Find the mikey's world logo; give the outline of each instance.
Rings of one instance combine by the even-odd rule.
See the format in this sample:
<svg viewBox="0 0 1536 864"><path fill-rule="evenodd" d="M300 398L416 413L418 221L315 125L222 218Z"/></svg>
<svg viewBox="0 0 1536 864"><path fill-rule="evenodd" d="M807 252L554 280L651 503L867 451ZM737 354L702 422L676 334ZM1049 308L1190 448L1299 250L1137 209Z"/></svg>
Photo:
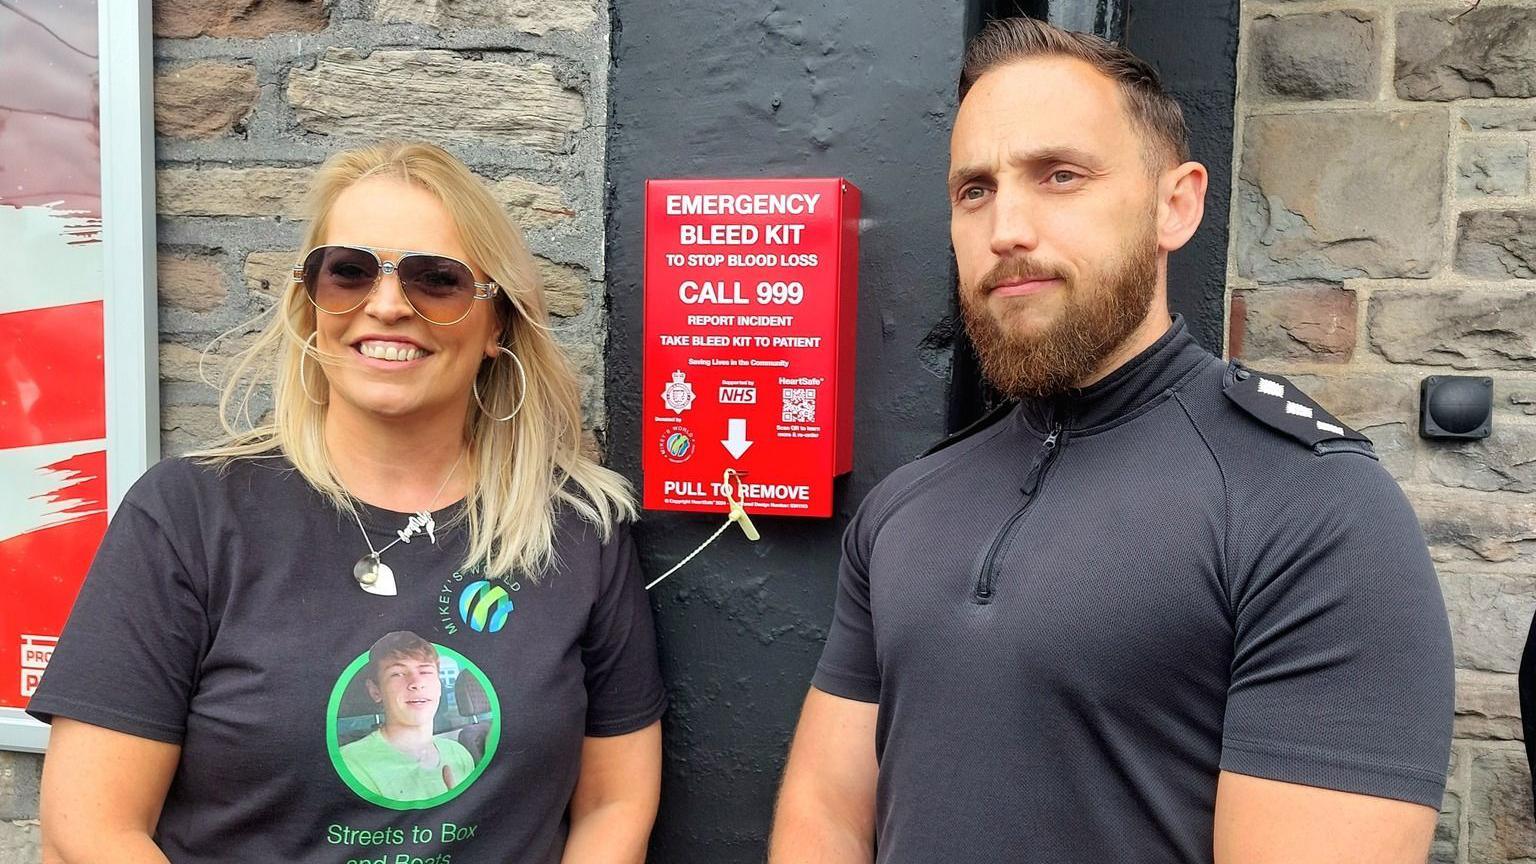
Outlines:
<svg viewBox="0 0 1536 864"><path fill-rule="evenodd" d="M691 459L695 451L695 441L693 433L687 427L674 425L663 436L660 442L660 448L662 456L672 463L679 464Z"/></svg>
<svg viewBox="0 0 1536 864"><path fill-rule="evenodd" d="M505 582L480 578L481 572L478 567L470 571L456 571L441 587L438 599L438 613L441 629L448 634L457 633L462 626L475 632L496 633L503 629L515 608L511 595L522 588L519 582Z"/></svg>
<svg viewBox="0 0 1536 864"><path fill-rule="evenodd" d="M513 604L506 588L485 579L466 586L460 594L458 609L460 619L474 631L495 633L502 629L513 609Z"/></svg>

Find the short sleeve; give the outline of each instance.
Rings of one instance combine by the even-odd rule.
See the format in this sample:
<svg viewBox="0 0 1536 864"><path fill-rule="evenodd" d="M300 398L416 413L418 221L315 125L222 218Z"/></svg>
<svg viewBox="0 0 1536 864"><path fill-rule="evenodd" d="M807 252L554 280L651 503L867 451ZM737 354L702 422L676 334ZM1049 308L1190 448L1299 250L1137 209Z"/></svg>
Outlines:
<svg viewBox="0 0 1536 864"><path fill-rule="evenodd" d="M659 669L654 622L643 584L638 558L628 524L620 524L602 548L600 558L602 574L592 613L581 647L588 701L585 735L599 737L614 736L636 731L650 725L665 712L666 695Z"/></svg>
<svg viewBox="0 0 1536 864"><path fill-rule="evenodd" d="M129 497L109 525L41 681L26 710L45 723L60 716L146 738L176 744L181 743L200 664L208 646L208 618L193 577L160 524Z"/></svg>
<svg viewBox="0 0 1536 864"><path fill-rule="evenodd" d="M865 536L866 512L870 505L866 502L844 532L833 618L827 641L812 680L813 686L832 695L863 702L879 702L881 687L876 655L870 600L870 588L867 551L871 548L872 538Z"/></svg>
<svg viewBox="0 0 1536 864"><path fill-rule="evenodd" d="M1253 506L1236 512L1230 556L1235 647L1223 736L1222 769L1241 774L1440 807L1446 777L1454 711L1454 667L1449 626L1439 585L1414 513L1391 477L1366 455L1343 453L1317 457L1297 476L1258 496Z"/></svg>

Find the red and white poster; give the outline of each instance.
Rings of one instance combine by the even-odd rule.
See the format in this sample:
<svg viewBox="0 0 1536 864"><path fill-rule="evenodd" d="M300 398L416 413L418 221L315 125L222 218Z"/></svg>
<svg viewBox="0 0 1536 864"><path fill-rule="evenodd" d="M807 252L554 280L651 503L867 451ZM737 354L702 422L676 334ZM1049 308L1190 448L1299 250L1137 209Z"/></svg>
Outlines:
<svg viewBox="0 0 1536 864"><path fill-rule="evenodd" d="M156 450L153 200L148 1L0 3L0 247L7 265L0 274L0 748L38 750L46 746L46 728L21 712L37 685L106 526L110 506L148 465Z"/></svg>
<svg viewBox="0 0 1536 864"><path fill-rule="evenodd" d="M650 180L646 190L644 366L642 399L643 497L646 509L725 512L725 471L734 471L732 487L750 514L823 517L832 514L833 478L851 469L859 190L843 179Z"/></svg>
<svg viewBox="0 0 1536 864"><path fill-rule="evenodd" d="M0 706L23 708L37 682L107 522L102 243L96 3L80 0L70 3L0 5L0 217L0 239L8 266L0 277Z"/></svg>

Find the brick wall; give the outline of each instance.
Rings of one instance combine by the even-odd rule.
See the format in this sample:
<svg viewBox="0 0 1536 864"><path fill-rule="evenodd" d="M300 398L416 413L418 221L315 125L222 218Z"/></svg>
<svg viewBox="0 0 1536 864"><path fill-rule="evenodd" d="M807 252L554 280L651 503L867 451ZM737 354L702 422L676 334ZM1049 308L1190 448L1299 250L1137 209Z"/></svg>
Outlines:
<svg viewBox="0 0 1536 864"><path fill-rule="evenodd" d="M1536 212L1530 153L1536 124L1536 4L1503 0L1361 0L1246 0L1243 4L1229 286L1229 350L1249 363L1291 376L1317 399L1373 438L1386 466L1400 480L1421 517L1441 579L1456 641L1458 711L1451 777L1433 852L1435 862L1526 862L1536 859L1531 793L1519 725L1515 673L1536 602L1536 284ZM1430 442L1417 437L1418 382L1436 374L1484 374L1494 378L1494 436L1471 445Z"/></svg>
<svg viewBox="0 0 1536 864"><path fill-rule="evenodd" d="M422 138L443 145L483 176L524 229L544 275L559 338L589 377L584 401L589 428L602 425L604 159L609 41L608 4L586 0L155 0L154 25L162 452L177 454L217 435L216 392L199 380L198 357L215 335L255 318L285 284L304 226L294 218L313 167L337 149L386 137ZM28 864L39 860L36 816L39 757L0 752L0 864ZM215 348L214 366L256 328L248 325Z"/></svg>

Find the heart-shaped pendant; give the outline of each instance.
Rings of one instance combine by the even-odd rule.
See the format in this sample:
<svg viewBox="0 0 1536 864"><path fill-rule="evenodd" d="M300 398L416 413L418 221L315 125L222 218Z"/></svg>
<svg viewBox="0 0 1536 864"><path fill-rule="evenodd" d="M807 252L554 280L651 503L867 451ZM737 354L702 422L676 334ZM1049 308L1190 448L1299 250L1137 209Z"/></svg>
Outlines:
<svg viewBox="0 0 1536 864"><path fill-rule="evenodd" d="M359 559L354 568L354 578L362 589L372 594L383 596L395 596L397 592L395 578L391 569L374 554L368 554Z"/></svg>

